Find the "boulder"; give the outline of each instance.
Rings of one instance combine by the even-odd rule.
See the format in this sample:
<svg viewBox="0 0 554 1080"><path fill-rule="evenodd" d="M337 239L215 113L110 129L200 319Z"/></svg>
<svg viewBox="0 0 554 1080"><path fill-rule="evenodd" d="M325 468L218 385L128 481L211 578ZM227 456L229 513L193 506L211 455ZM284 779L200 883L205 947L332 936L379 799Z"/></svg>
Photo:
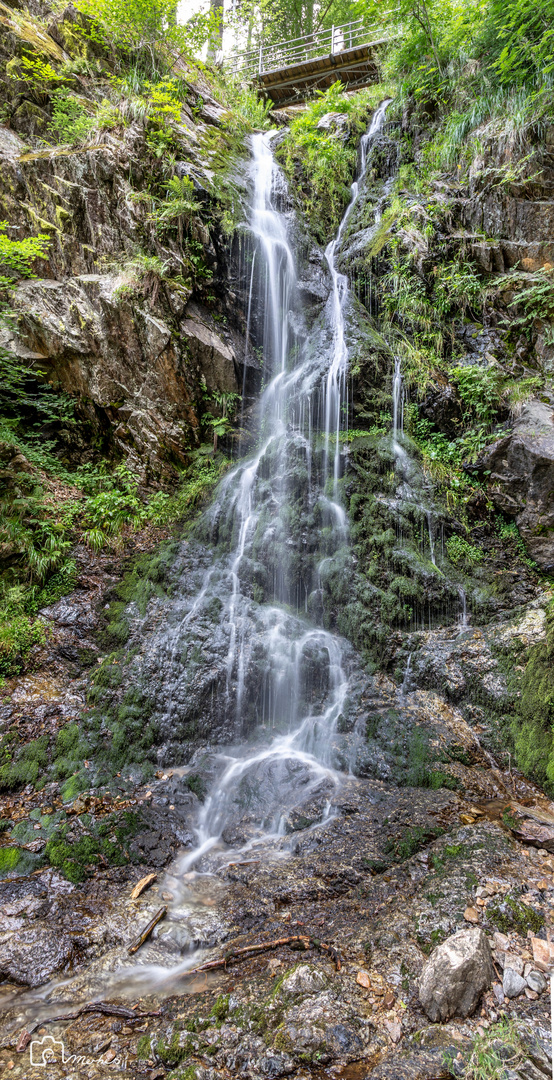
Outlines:
<svg viewBox="0 0 554 1080"><path fill-rule="evenodd" d="M480 473L488 477L488 492L497 509L514 519L530 554L544 572L554 569L554 420L552 407L532 399L524 408L509 434L491 445L479 459L477 467Z"/></svg>
<svg viewBox="0 0 554 1080"><path fill-rule="evenodd" d="M458 932L447 939L433 951L422 972L419 985L419 999L428 1017L434 1022L447 1020L454 1015L464 1018L474 1013L482 992L491 985L494 975L491 952L487 937L480 928L468 928Z"/></svg>

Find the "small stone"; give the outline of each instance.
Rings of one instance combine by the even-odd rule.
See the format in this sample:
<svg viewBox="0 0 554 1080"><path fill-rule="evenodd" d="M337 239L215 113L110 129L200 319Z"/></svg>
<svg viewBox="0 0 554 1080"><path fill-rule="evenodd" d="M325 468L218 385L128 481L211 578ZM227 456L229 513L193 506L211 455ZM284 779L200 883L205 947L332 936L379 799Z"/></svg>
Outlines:
<svg viewBox="0 0 554 1080"><path fill-rule="evenodd" d="M503 1004L505 1000L504 992L500 983L494 983L493 988L493 992L495 997L499 1004Z"/></svg>
<svg viewBox="0 0 554 1080"><path fill-rule="evenodd" d="M549 972L554 962L554 944L532 936L530 940L533 953L534 966L544 972Z"/></svg>
<svg viewBox="0 0 554 1080"><path fill-rule="evenodd" d="M391 1039L395 1044L400 1040L402 1032L401 1025L399 1022L390 1021L386 1020L384 1026L388 1032Z"/></svg>
<svg viewBox="0 0 554 1080"><path fill-rule="evenodd" d="M493 935L493 940L495 948L501 951L506 951L509 946L509 940L508 936L499 932L495 932Z"/></svg>
<svg viewBox="0 0 554 1080"><path fill-rule="evenodd" d="M511 952L505 952L502 959L502 965L505 970L510 969L519 975L523 975L524 969L524 964L521 957Z"/></svg>
<svg viewBox="0 0 554 1080"><path fill-rule="evenodd" d="M357 975L356 980L357 984L361 986L366 989L370 989L370 978L367 972L360 970Z"/></svg>
<svg viewBox="0 0 554 1080"><path fill-rule="evenodd" d="M527 987L525 987L525 995L528 999L533 1000L537 1000L539 996L539 994L534 991L531 990Z"/></svg>
<svg viewBox="0 0 554 1080"><path fill-rule="evenodd" d="M505 968L503 980L503 990L506 997L511 998L517 997L525 989L526 983L522 976L512 969L510 968Z"/></svg>
<svg viewBox="0 0 554 1080"><path fill-rule="evenodd" d="M535 970L531 970L526 977L526 981L529 989L539 994L544 992L547 988L547 981L541 973Z"/></svg>
<svg viewBox="0 0 554 1080"><path fill-rule="evenodd" d="M485 899L481 898L483 897L478 897L476 900L476 905L481 908L485 907L486 905Z"/></svg>
<svg viewBox="0 0 554 1080"><path fill-rule="evenodd" d="M463 825L471 825L475 823L475 818L471 815L467 813L459 813L460 820Z"/></svg>
<svg viewBox="0 0 554 1080"><path fill-rule="evenodd" d="M469 922L474 924L479 922L479 912L473 906L468 906L464 912L464 919Z"/></svg>
<svg viewBox="0 0 554 1080"><path fill-rule="evenodd" d="M389 990L385 995L383 1001L383 1007L386 1009L391 1009L395 1002L395 996L393 992Z"/></svg>

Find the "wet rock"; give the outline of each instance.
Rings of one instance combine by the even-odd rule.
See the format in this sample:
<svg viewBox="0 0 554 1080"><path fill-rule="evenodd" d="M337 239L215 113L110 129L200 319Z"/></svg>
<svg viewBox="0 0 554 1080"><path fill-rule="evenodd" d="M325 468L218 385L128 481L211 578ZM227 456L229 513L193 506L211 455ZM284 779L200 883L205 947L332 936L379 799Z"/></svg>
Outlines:
<svg viewBox="0 0 554 1080"><path fill-rule="evenodd" d="M419 994L421 1004L432 1021L443 1021L454 1015L466 1017L474 1013L482 992L491 985L494 974L489 943L483 931L473 928L463 930L453 935L434 950L424 968L420 979Z"/></svg>
<svg viewBox="0 0 554 1080"><path fill-rule="evenodd" d="M194 318L185 318L181 324L181 331L185 338L192 357L196 361L210 391L221 390L227 392L237 392L238 387L234 363L234 355L232 351L221 339L217 334Z"/></svg>
<svg viewBox="0 0 554 1080"><path fill-rule="evenodd" d="M305 964L298 967L288 976L284 980L281 986L281 991L288 995L305 995L314 994L325 988L328 981L323 973L313 966Z"/></svg>
<svg viewBox="0 0 554 1080"><path fill-rule="evenodd" d="M478 471L488 477L488 492L496 507L510 517L514 518L531 555L544 571L554 568L554 425L552 408L535 400L526 404L509 435L496 442L482 455L477 464Z"/></svg>
<svg viewBox="0 0 554 1080"><path fill-rule="evenodd" d="M24 930L20 930L17 934L0 943L0 973L6 978L20 984L37 987L44 983L57 971L63 968L70 962L78 948L79 943L58 927L42 925Z"/></svg>
<svg viewBox="0 0 554 1080"><path fill-rule="evenodd" d="M517 997L525 989L526 983L525 979L519 974L511 968L505 967L503 977L503 991L506 997L511 998Z"/></svg>
<svg viewBox="0 0 554 1080"><path fill-rule="evenodd" d="M293 1060L287 1053L276 1053L268 1050L267 1055L258 1061L258 1066L261 1076L269 1080L290 1074L295 1070L295 1065Z"/></svg>

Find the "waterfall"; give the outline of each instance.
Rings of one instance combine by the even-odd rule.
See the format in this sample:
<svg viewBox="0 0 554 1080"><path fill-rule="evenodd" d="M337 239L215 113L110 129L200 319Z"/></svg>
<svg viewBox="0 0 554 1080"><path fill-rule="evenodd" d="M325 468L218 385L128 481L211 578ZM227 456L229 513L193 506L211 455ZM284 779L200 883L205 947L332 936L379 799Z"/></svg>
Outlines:
<svg viewBox="0 0 554 1080"><path fill-rule="evenodd" d="M403 433L404 427L404 410L403 383L400 357L396 356L395 360L393 378L392 396L393 402L393 451L396 459L399 463L405 458L405 452L399 441L399 436Z"/></svg>
<svg viewBox="0 0 554 1080"><path fill-rule="evenodd" d="M247 806L251 825L240 849L278 839L288 812L312 792L320 793L324 817L340 780L334 749L334 735L348 689L343 639L304 619L312 601L321 591L321 571L346 541L346 515L340 499L341 445L348 353L346 338L348 282L337 266L341 238L359 194L372 139L382 126L387 103L381 104L360 147L360 170L337 235L324 252L332 288L315 336L307 333L301 312L295 309L297 267L290 235L292 222L284 179L271 152L271 135L262 132L251 137L251 207L246 225L253 247L249 277L248 320L263 354L265 386L257 408L258 446L254 454L237 464L223 480L208 515L213 543L231 535L232 552L222 570L208 570L201 590L177 631L191 633L214 588L225 601L221 619L227 633L225 664L225 702L240 728L246 713L253 710L259 730L269 734L270 741L254 749L248 742L227 756L198 816L195 848L181 857L180 874L203 865L206 858L230 857L225 841L239 806ZM319 514L325 525L323 546L303 555L303 537L310 514ZM250 592L253 575L265 600L254 603Z"/></svg>
<svg viewBox="0 0 554 1080"><path fill-rule="evenodd" d="M348 753L337 754L339 721L346 707L350 671L355 663L352 646L322 625L322 577L345 555L347 537L346 514L340 498L341 453L340 436L346 419L347 329L348 281L338 268L340 241L360 191L371 141L381 128L387 103L377 109L361 147L360 170L336 238L324 252L332 283L328 301L309 328L298 303L297 272L293 237L295 224L286 185L271 149L272 134L260 133L251 137L251 197L246 228L253 252L248 268L248 325L256 348L263 356L264 388L252 418L257 449L227 472L203 521L211 546L200 550L205 572L197 592L176 602L173 624L160 631L156 663L167 675L165 730L180 723L180 712L202 678L187 658L205 642L207 681L220 732L230 733L224 753L208 749L212 779L197 818L195 846L176 859L165 879L173 897L168 910L168 925L177 921L184 936L194 907L194 881L257 846L266 858L289 851L289 818L309 805L313 829L331 820L337 791L348 764ZM146 950L131 977L160 984L193 966L197 933L191 920L189 955L176 967L148 963ZM130 977L128 961L119 982Z"/></svg>
<svg viewBox="0 0 554 1080"><path fill-rule="evenodd" d="M458 593L461 603L462 609L458 619L460 628L459 633L461 636L469 627L469 621L467 611L467 600L465 590L460 584L458 587Z"/></svg>
<svg viewBox="0 0 554 1080"><path fill-rule="evenodd" d="M368 150L375 136L381 129L389 102L388 98L380 104L373 117L368 131L362 138L360 145L360 173L351 186L351 198L334 240L330 242L325 251L325 258L331 274L332 288L330 300L329 320L333 331L333 349L332 360L327 373L325 400L325 474L329 469L329 444L331 435L335 436L335 448L333 456L333 497L336 505L338 498L338 483L340 475L340 438L342 415L341 407L345 399L345 389L348 355L345 334L345 305L348 294L348 281L346 275L339 273L337 266L337 254L348 221L359 197L361 183L366 173Z"/></svg>

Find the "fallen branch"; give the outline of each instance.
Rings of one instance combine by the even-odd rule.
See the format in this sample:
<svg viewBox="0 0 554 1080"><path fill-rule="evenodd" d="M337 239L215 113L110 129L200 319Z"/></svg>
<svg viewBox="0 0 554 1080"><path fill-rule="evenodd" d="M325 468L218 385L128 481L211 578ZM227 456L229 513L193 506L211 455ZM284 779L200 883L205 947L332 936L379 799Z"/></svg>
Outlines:
<svg viewBox="0 0 554 1080"><path fill-rule="evenodd" d="M112 1005L102 1002L90 1002L80 1007L77 1011L48 1017L37 1020L33 1026L21 1033L15 1050L20 1053L25 1050L34 1032L46 1024L76 1019L82 1015L86 1014L99 1013L104 1015L121 1017L131 1023L139 1022L148 1017L155 1017L161 1015L160 1011L145 1012L139 1013L123 1006Z"/></svg>
<svg viewBox="0 0 554 1080"><path fill-rule="evenodd" d="M136 900L157 878L157 873L150 873L137 882L130 895L130 900Z"/></svg>
<svg viewBox="0 0 554 1080"><path fill-rule="evenodd" d="M183 974L187 977L210 970L226 968L228 964L242 960L267 950L272 950L279 947L297 944L307 950L311 946L328 954L335 963L337 972L341 970L341 961L339 952L334 946L322 942L317 939L303 935L295 935L241 948L227 954L221 959L208 962Z"/></svg>
<svg viewBox="0 0 554 1080"><path fill-rule="evenodd" d="M164 906L159 909L140 935L128 948L128 954L132 955L141 947L148 938L159 921L164 918L167 912L167 907Z"/></svg>

